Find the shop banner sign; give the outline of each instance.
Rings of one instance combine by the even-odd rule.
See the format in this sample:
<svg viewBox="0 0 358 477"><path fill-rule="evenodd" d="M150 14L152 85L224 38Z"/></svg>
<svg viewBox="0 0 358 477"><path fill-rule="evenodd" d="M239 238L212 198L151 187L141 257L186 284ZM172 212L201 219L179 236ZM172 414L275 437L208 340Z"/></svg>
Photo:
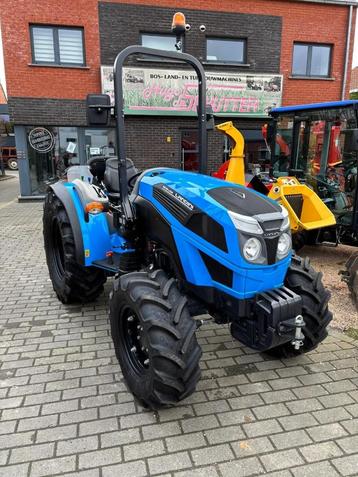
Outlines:
<svg viewBox="0 0 358 477"><path fill-rule="evenodd" d="M164 70L148 68L141 68L125 67L123 73L125 110L125 114L188 115L196 114L198 100L196 74L186 70ZM212 106L214 114L226 116L246 116L259 117L266 116L271 108L281 106L282 100L282 75L260 75L228 73L206 72L207 86L207 103ZM110 95L113 105L114 102L113 67L101 66L102 92Z"/></svg>

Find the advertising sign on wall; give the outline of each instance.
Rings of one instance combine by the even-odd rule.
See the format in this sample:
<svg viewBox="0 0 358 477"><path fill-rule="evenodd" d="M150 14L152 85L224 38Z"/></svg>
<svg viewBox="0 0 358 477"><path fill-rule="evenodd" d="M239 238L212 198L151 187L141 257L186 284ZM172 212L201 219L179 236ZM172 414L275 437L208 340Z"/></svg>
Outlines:
<svg viewBox="0 0 358 477"><path fill-rule="evenodd" d="M38 152L42 153L46 153L52 150L54 146L54 137L51 132L47 129L42 127L38 127L33 129L29 132L28 137L29 143L32 148Z"/></svg>
<svg viewBox="0 0 358 477"><path fill-rule="evenodd" d="M148 68L125 67L123 73L125 110L125 114L186 115L194 115L196 112L198 96L196 74L186 70L163 70ZM206 72L207 86L207 103L211 105L215 114L228 116L246 116L259 117L266 116L270 108L280 106L282 101L282 75L260 75L228 73ZM114 103L113 67L101 66L102 92L110 95L112 104Z"/></svg>

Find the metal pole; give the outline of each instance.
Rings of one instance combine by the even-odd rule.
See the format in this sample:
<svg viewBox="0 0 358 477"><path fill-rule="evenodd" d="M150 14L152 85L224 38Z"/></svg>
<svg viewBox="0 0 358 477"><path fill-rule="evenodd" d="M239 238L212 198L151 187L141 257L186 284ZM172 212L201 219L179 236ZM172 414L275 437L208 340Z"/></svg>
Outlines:
<svg viewBox="0 0 358 477"><path fill-rule="evenodd" d="M128 189L126 165L125 131L124 110L123 83L123 65L125 60L132 54L140 54L168 59L172 59L189 64L193 67L196 72L198 79L198 117L199 139L199 172L205 174L207 170L207 145L206 122L206 81L204 69L200 62L194 56L180 52L173 52L153 49L137 45L126 47L117 56L114 65L115 112L117 121L116 136L119 154L118 155L119 162L118 169L120 189L120 200L125 218L129 221L133 219L134 215L133 209L128 197Z"/></svg>
<svg viewBox="0 0 358 477"><path fill-rule="evenodd" d="M343 79L341 96L341 100L345 100L345 92L347 80L350 48L350 36L351 38L352 21L353 8L352 4L349 8L348 31L347 29L346 48L345 55L344 72Z"/></svg>

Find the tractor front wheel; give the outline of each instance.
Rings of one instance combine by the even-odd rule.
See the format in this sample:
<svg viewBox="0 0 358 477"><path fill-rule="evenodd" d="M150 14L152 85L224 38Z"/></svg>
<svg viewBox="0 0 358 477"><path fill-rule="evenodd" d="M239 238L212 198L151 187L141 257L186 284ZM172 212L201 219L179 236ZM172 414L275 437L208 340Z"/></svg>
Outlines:
<svg viewBox="0 0 358 477"><path fill-rule="evenodd" d="M128 387L135 397L145 406L153 409L173 405L193 393L200 376L199 362L201 355L201 349L196 340L196 323L189 313L186 297L180 293L173 278L169 279L163 270L128 273L116 279L110 297L110 317L111 331L116 354Z"/></svg>
<svg viewBox="0 0 358 477"><path fill-rule="evenodd" d="M103 286L106 281L106 277L105 272L94 267L84 267L77 262L75 254L75 245L73 233L68 215L62 203L51 189L47 194L44 206L43 224L44 242L48 268L54 291L61 302L65 304L74 302L85 303L95 300L103 291Z"/></svg>
<svg viewBox="0 0 358 477"><path fill-rule="evenodd" d="M303 305L302 310L302 314L305 324L304 328L302 329L304 336L303 346L296 350L290 342L281 345L268 351L268 354L282 358L286 358L296 356L300 354L308 352L316 348L327 336L327 327L332 318L332 314L328 308L328 302L330 297L330 293L324 286L322 282L322 274L315 271L311 265L308 258L304 259L294 254L285 279L285 286L301 296Z"/></svg>

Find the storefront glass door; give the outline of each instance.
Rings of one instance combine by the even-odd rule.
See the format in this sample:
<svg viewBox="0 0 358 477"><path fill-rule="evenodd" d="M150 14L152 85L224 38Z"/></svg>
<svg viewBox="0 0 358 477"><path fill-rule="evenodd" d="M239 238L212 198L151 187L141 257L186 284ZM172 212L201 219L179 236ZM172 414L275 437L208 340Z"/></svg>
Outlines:
<svg viewBox="0 0 358 477"><path fill-rule="evenodd" d="M48 184L64 177L66 168L75 164L79 164L78 135L78 130L74 127L39 127L35 126L26 128L27 142L27 149L29 164L31 191L32 196L45 193Z"/></svg>
<svg viewBox="0 0 358 477"><path fill-rule="evenodd" d="M198 172L199 168L199 161L198 138L198 130L187 130L181 132L181 169L189 171Z"/></svg>

